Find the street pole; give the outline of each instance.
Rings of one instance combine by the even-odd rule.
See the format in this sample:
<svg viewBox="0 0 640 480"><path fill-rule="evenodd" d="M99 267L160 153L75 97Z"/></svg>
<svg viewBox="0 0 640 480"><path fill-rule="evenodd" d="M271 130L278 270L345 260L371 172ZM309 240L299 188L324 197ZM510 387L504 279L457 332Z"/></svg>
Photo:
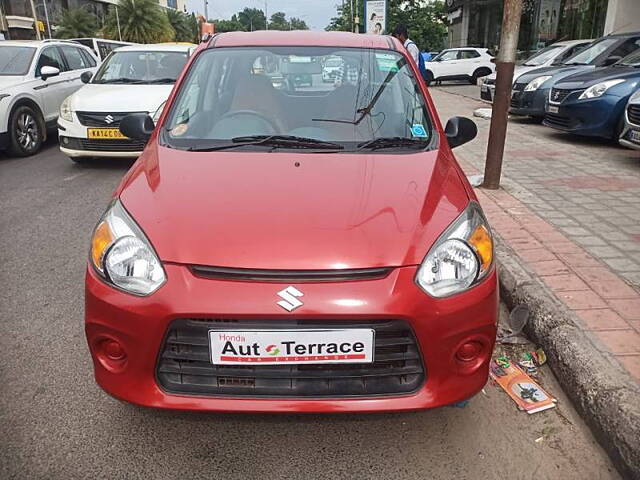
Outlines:
<svg viewBox="0 0 640 480"><path fill-rule="evenodd" d="M265 0L264 5L265 3L265 29L268 30L268 24L269 20L268 15L268 9L267 0Z"/></svg>
<svg viewBox="0 0 640 480"><path fill-rule="evenodd" d="M355 32L354 13L353 6L353 0L350 0L350 8L351 20L351 24L352 32Z"/></svg>
<svg viewBox="0 0 640 480"><path fill-rule="evenodd" d="M204 12L205 22L208 22L208 0L204 0Z"/></svg>
<svg viewBox="0 0 640 480"><path fill-rule="evenodd" d="M51 29L46 2L48 0L43 0L43 4L45 13L45 18L47 23L47 27L49 39L53 38L52 37L51 33Z"/></svg>
<svg viewBox="0 0 640 480"><path fill-rule="evenodd" d="M516 56L520 23L522 11L522 0L504 0L504 8L499 51L496 61L497 73L495 95L493 101L492 113L485 167L484 179L482 187L489 189L499 189L507 127L511 93Z"/></svg>
<svg viewBox="0 0 640 480"><path fill-rule="evenodd" d="M39 30L38 25L37 14L34 2L34 0L30 0L30 3L34 20L34 27L36 32L36 36L37 40L42 40L41 34Z"/></svg>
<svg viewBox="0 0 640 480"><path fill-rule="evenodd" d="M116 14L117 26L119 38L119 41L122 41L121 31L119 17L118 7L117 5L115 6Z"/></svg>

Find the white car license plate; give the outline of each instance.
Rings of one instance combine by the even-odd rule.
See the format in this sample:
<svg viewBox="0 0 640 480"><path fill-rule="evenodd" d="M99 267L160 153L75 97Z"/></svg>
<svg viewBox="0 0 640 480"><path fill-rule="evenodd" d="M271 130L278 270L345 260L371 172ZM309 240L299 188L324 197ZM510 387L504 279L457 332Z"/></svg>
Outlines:
<svg viewBox="0 0 640 480"><path fill-rule="evenodd" d="M636 130L631 130L628 135L629 140L634 143L640 144L640 131Z"/></svg>
<svg viewBox="0 0 640 480"><path fill-rule="evenodd" d="M481 85L481 91L484 92L488 92L489 90L488 85L483 85L485 84Z"/></svg>
<svg viewBox="0 0 640 480"><path fill-rule="evenodd" d="M548 107L547 105L547 112L549 113L556 114L559 112L559 108L556 106L549 105Z"/></svg>
<svg viewBox="0 0 640 480"><path fill-rule="evenodd" d="M305 329L303 330L281 330L227 331L213 330L209 331L210 357L212 363L216 365L236 365L244 363L257 363L266 365L281 364L372 363L374 358L375 333L373 329Z"/></svg>

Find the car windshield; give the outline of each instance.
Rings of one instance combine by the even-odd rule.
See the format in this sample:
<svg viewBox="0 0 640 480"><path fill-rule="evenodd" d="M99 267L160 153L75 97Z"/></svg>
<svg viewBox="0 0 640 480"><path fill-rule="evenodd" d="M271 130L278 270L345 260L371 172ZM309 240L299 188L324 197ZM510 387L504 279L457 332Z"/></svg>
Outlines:
<svg viewBox="0 0 640 480"><path fill-rule="evenodd" d="M566 65L589 65L600 55L619 40L612 38L605 38L592 44L583 50L569 58L563 63Z"/></svg>
<svg viewBox="0 0 640 480"><path fill-rule="evenodd" d="M36 48L17 46L0 46L0 75L14 75L18 76L27 74Z"/></svg>
<svg viewBox="0 0 640 480"><path fill-rule="evenodd" d="M617 65L629 66L636 67L640 67L640 49L628 55L615 64Z"/></svg>
<svg viewBox="0 0 640 480"><path fill-rule="evenodd" d="M537 52L526 60L523 64L525 66L537 66L542 65L555 57L563 47L559 45L555 46L550 46L543 49Z"/></svg>
<svg viewBox="0 0 640 480"><path fill-rule="evenodd" d="M192 150L244 148L265 149L291 148L313 150L329 148L345 152L380 150L413 151L430 147L433 139L432 125L424 100L412 71L404 57L396 52L385 50L321 47L210 48L199 55L182 86L164 125L163 142L170 147ZM340 66L329 75L325 69L335 63Z"/></svg>
<svg viewBox="0 0 640 480"><path fill-rule="evenodd" d="M188 58L187 52L159 51L116 51L107 58L96 74L92 83L105 84L124 84L128 83L137 84L173 84L181 72Z"/></svg>

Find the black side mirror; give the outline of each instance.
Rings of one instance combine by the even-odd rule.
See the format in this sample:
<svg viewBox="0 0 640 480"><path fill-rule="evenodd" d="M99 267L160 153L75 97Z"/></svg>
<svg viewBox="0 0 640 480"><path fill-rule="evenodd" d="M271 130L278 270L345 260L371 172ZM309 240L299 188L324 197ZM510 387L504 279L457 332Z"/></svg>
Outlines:
<svg viewBox="0 0 640 480"><path fill-rule="evenodd" d="M622 57L620 56L611 56L607 58L606 58L604 62L604 66L608 66L612 65L622 59Z"/></svg>
<svg viewBox="0 0 640 480"><path fill-rule="evenodd" d="M81 81L86 84L89 83L89 82L93 76L93 73L90 71L86 71L82 73L80 77Z"/></svg>
<svg viewBox="0 0 640 480"><path fill-rule="evenodd" d="M122 134L131 139L148 141L155 127L153 120L149 115L142 113L137 114L131 114L124 117L120 123L119 129Z"/></svg>
<svg viewBox="0 0 640 480"><path fill-rule="evenodd" d="M467 118L455 116L449 119L445 128L445 133L450 147L453 148L464 144L474 139L477 134L477 127L474 121Z"/></svg>

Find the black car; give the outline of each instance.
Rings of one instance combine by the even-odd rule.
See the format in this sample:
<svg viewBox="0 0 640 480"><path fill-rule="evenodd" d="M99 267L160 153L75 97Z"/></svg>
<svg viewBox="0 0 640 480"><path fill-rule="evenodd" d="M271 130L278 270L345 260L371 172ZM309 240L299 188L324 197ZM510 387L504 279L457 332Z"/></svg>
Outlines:
<svg viewBox="0 0 640 480"><path fill-rule="evenodd" d="M562 65L537 69L524 74L517 78L513 85L510 113L518 115L526 115L542 119L545 115L545 106L551 89L554 84L565 77L595 69L599 67L612 65L624 57L640 48L640 32L608 35L595 41L588 47L568 59Z"/></svg>

